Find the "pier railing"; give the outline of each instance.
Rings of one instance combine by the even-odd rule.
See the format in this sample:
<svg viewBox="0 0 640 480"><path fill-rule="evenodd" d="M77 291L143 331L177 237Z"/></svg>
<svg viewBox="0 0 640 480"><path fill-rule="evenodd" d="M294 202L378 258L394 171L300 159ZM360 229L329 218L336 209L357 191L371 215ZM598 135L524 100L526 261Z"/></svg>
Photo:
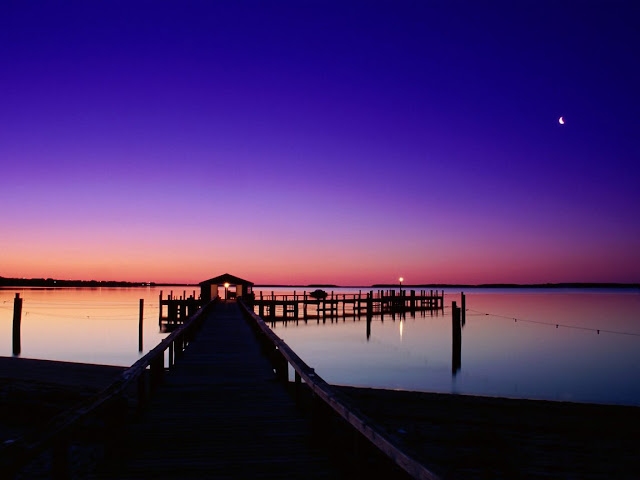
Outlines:
<svg viewBox="0 0 640 480"><path fill-rule="evenodd" d="M50 465L52 479L67 479L71 477L70 449L74 433L88 424L97 422L104 426L103 438L105 455L115 459L118 454L118 446L122 445L129 400L133 395L138 409L142 408L162 379L165 371L165 356L167 360L167 368L171 368L193 338L215 301L211 301L200 309L183 324L169 335L153 349L128 368L109 386L99 393L91 397L78 406L63 412L54 418L43 428L25 435L14 441L5 442L0 451L0 469L3 478L13 478L32 462L47 452L51 452Z"/></svg>
<svg viewBox="0 0 640 480"><path fill-rule="evenodd" d="M383 290L353 293L346 293L322 292L321 296L313 292L305 292L299 293L295 291L291 294L278 294L260 291L251 302L252 306L256 309L259 316L271 321L304 318L359 316L364 314L369 316L379 313L413 311L438 310L444 308L444 291L408 290Z"/></svg>
<svg viewBox="0 0 640 480"><path fill-rule="evenodd" d="M311 393L312 401L323 405L346 422L354 432L356 445L362 436L369 441L374 447L398 467L413 478L427 480L437 480L439 477L397 447L374 422L367 417L331 386L318 375L280 338L268 327L265 321L239 299L239 303L257 334L263 349L265 349L272 362L278 378L285 384L289 384L289 365L294 370L295 399L300 399L302 390L305 386ZM318 412L323 410L320 405L312 405L313 411Z"/></svg>

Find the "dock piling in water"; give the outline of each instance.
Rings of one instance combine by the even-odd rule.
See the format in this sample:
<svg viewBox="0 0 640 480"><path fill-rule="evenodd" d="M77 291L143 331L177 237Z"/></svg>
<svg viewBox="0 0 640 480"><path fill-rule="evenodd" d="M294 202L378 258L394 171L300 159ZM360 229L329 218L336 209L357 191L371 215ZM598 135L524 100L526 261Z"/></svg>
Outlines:
<svg viewBox="0 0 640 480"><path fill-rule="evenodd" d="M144 299L140 299L139 306L139 316L138 335L139 339L138 346L138 351L141 352L143 351L143 321L144 303Z"/></svg>
<svg viewBox="0 0 640 480"><path fill-rule="evenodd" d="M400 294L394 290L380 291L371 291L363 297L361 290L357 293L340 293L330 292L325 298L308 295L306 290L302 296L296 292L292 295L277 295L272 291L270 295L260 292L258 296L253 302L254 312L269 322L278 321L299 320L301 312L304 320L312 318L326 322L327 316L332 322L339 318L358 317L364 313L368 316L420 311L435 311L443 309L444 292L435 292L428 293L424 291L417 292L413 289L409 292L404 291Z"/></svg>
<svg viewBox="0 0 640 480"><path fill-rule="evenodd" d="M19 293L16 293L14 301L13 328L13 343L12 348L13 356L19 356L21 352L21 325L22 303L23 299L21 298Z"/></svg>
<svg viewBox="0 0 640 480"><path fill-rule="evenodd" d="M452 375L455 376L461 367L461 310L454 300L452 303Z"/></svg>

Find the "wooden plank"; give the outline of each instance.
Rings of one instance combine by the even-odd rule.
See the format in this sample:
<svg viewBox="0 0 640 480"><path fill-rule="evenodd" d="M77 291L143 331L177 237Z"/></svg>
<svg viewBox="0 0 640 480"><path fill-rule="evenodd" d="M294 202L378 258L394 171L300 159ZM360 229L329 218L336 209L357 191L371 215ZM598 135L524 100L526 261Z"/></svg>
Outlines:
<svg viewBox="0 0 640 480"><path fill-rule="evenodd" d="M100 478L336 478L344 478L343 472L335 467L326 451L313 446L310 425L300 415L293 400L277 381L273 368L262 352L259 345L235 301L217 305L173 369L166 373L164 383L159 387L141 421L130 425L126 434L126 448L122 464L111 471L100 471Z"/></svg>
<svg viewBox="0 0 640 480"><path fill-rule="evenodd" d="M246 312L254 321L258 329L275 345L311 391L313 395L322 401L359 433L397 465L413 478L427 480L438 480L439 476L404 452L370 419L363 414L334 388L328 384L310 367L281 339L266 326L265 322L246 306L242 305Z"/></svg>

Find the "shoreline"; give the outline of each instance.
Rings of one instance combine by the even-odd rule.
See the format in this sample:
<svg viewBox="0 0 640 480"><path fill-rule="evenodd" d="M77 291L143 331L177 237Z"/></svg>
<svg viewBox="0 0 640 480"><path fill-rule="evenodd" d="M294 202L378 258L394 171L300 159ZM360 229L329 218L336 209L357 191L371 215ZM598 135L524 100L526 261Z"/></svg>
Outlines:
<svg viewBox="0 0 640 480"><path fill-rule="evenodd" d="M388 434L401 449L445 479L484 478L579 478L584 479L633 478L640 468L640 447L637 440L640 435L640 407L487 397L451 394L414 392L348 387L335 387Z"/></svg>
<svg viewBox="0 0 640 480"><path fill-rule="evenodd" d="M640 469L640 406L589 404L544 400L534 400L380 389L334 385L335 390L379 427L405 452L445 479L482 478L630 478ZM19 436L109 385L125 368L119 367L6 357L0 357L0 404L4 413L0 418L0 434L2 442Z"/></svg>
<svg viewBox="0 0 640 480"><path fill-rule="evenodd" d="M319 288L323 289L352 288L372 289L381 288L401 288L406 290L413 288L437 288L508 289L565 289L569 288L590 289L604 288L609 289L640 289L640 283L608 282L560 282L556 283L535 283L531 284L509 283L457 284L434 283L406 284L400 285L396 283L376 283L369 285L300 284L254 284L253 288ZM123 288L179 286L184 287L199 287L200 283L136 282L107 280L70 280L46 278L8 278L0 276L0 288L39 287L49 287L53 288L66 287L84 288L117 287Z"/></svg>

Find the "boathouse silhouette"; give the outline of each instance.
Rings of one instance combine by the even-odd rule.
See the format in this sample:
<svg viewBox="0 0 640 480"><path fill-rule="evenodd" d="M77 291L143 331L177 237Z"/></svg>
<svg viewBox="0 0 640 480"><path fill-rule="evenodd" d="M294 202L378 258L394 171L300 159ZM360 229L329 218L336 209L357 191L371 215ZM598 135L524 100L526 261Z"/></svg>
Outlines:
<svg viewBox="0 0 640 480"><path fill-rule="evenodd" d="M253 294L253 287L254 283L240 278L227 273L224 274L199 283L201 290L201 300L205 303L220 296L219 293L220 286L224 291L226 283L230 287L235 287L235 298L248 297Z"/></svg>

